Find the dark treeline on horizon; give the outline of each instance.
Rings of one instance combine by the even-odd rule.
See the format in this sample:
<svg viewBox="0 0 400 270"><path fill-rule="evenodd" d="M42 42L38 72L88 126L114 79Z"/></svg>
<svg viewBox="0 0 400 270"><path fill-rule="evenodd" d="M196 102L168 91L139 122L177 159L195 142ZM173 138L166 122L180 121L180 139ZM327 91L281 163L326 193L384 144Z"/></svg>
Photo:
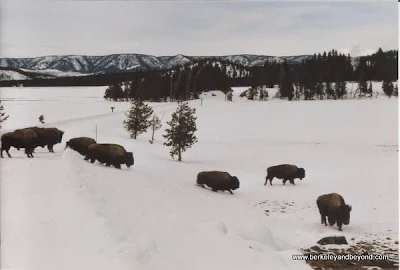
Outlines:
<svg viewBox="0 0 400 270"><path fill-rule="evenodd" d="M226 91L235 86L248 86L255 87L265 85L269 87L280 86L280 97L290 99L303 95L305 99L315 99L318 95L322 98L321 89L324 85L327 98L339 97L343 95L346 81L356 81L364 84L368 81L382 81L387 82L398 81L398 49L384 52L380 49L375 53L367 56L363 56L358 59L358 63L352 63L353 59L348 55L341 54L334 50L316 54L299 64L294 64L271 62L266 62L264 66L247 67L227 61L222 61L212 57L191 62L183 66L175 67L169 70L139 70L131 72L92 75L76 77L44 79L35 78L34 70L30 75L34 80L16 81L1 81L0 86L12 86L16 85L31 86L109 86L104 97L112 100L139 98L145 100L158 101L167 100L168 96L172 100L181 100L196 99L201 92L209 90L219 90ZM331 82L335 84L336 89L330 89Z"/></svg>

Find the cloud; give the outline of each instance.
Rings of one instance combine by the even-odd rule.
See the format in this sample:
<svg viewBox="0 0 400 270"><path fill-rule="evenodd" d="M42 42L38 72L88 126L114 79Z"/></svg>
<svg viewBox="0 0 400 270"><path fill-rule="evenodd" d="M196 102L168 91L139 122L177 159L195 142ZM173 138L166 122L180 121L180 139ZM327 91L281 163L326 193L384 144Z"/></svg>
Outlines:
<svg viewBox="0 0 400 270"><path fill-rule="evenodd" d="M214 55L247 53L251 54L284 55L310 54L334 48L344 48L352 54L369 50L397 48L397 3L379 2L373 1L357 2L343 1L339 3L334 1L324 2L305 2L280 0L272 2L258 1L247 2L241 1L126 1L32 1L5 0L1 1L0 30L2 34L0 57L27 57L56 54L75 54L102 55L114 53L139 53L157 55L172 55L180 53L188 55Z"/></svg>

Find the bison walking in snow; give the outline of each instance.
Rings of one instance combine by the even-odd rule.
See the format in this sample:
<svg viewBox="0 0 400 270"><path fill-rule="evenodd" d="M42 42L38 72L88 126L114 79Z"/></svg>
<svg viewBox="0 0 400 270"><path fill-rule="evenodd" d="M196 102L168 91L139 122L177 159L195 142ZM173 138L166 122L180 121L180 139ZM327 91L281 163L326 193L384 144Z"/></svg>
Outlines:
<svg viewBox="0 0 400 270"><path fill-rule="evenodd" d="M121 169L121 164L125 164L128 168L134 164L133 152L127 152L121 145L115 144L90 144L86 156L83 160L90 160L93 164L96 160L99 162L108 166L112 165L116 168Z"/></svg>
<svg viewBox="0 0 400 270"><path fill-rule="evenodd" d="M37 145L34 147L41 146L42 148L46 145L49 151L50 152L54 153L53 146L56 144L61 143L64 132L56 128L42 128L38 127L34 126L36 127L30 127L22 129L18 129L15 131L31 130L35 131L38 136L38 138Z"/></svg>
<svg viewBox="0 0 400 270"><path fill-rule="evenodd" d="M35 131L30 129L25 129L27 130L22 130L11 132L6 133L1 136L1 158L3 158L3 151L6 151L8 157L12 157L9 152L10 147L14 147L18 149L24 148L28 158L33 158L33 149L37 146L38 142L38 136Z"/></svg>
<svg viewBox="0 0 400 270"><path fill-rule="evenodd" d="M326 217L328 217L329 226L333 226L336 222L340 232L342 230L342 225L348 225L350 221L350 213L352 209L352 206L346 204L342 196L336 193L329 194L325 194L318 197L316 202L321 216L321 224L325 224L327 227Z"/></svg>
<svg viewBox="0 0 400 270"><path fill-rule="evenodd" d="M305 176L305 172L304 168L298 168L297 166L288 164L280 164L282 165L272 166L267 169L267 174L264 185L266 185L269 179L271 185L272 185L272 181L274 177L278 178L279 179L283 179L283 185L285 185L286 181L290 181L291 184L295 185L294 180L295 178L299 178L301 181Z"/></svg>
<svg viewBox="0 0 400 270"><path fill-rule="evenodd" d="M76 137L78 138L73 138L66 142L65 150L68 147L76 151L82 155L85 156L88 154L88 148L91 144L95 144L96 142L93 138L85 137Z"/></svg>
<svg viewBox="0 0 400 270"><path fill-rule="evenodd" d="M232 190L235 190L239 188L240 184L239 180L236 176L232 176L228 173L227 172L215 171L204 171L197 174L197 185L198 185L204 188L204 185L206 185L212 189L212 191L216 192L219 190L225 191L226 190L233 194Z"/></svg>

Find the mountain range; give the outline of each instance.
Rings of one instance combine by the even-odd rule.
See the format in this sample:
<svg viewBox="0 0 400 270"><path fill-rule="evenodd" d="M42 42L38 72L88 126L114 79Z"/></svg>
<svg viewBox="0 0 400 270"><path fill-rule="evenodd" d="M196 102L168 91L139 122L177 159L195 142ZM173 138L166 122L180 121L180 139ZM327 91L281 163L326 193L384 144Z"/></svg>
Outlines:
<svg viewBox="0 0 400 270"><path fill-rule="evenodd" d="M133 71L137 69L150 70L159 70L168 69L179 66L202 59L213 58L217 60L226 61L241 65L245 67L261 66L267 62L282 62L286 60L289 64L300 64L302 60L311 57L311 55L287 56L278 57L276 56L254 55L245 54L239 55L215 56L188 56L180 54L173 56L155 56L139 54L111 54L113 55L99 56L69 55L59 56L47 56L31 58L0 58L0 68L26 70L42 71L47 70L57 70L62 72L73 73L77 76L79 74L83 74L114 73L128 71Z"/></svg>

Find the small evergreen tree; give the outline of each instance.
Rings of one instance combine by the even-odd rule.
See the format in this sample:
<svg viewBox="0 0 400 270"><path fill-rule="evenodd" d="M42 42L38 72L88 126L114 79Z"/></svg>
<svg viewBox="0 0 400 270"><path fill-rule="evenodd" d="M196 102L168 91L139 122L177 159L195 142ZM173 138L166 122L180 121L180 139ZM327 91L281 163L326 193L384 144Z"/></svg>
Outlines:
<svg viewBox="0 0 400 270"><path fill-rule="evenodd" d="M324 95L324 86L321 82L317 82L315 86L315 93L318 97L319 95L319 99L322 100Z"/></svg>
<svg viewBox="0 0 400 270"><path fill-rule="evenodd" d="M40 123L44 124L45 123L44 118L44 116L42 115L40 115L39 118L38 118Z"/></svg>
<svg viewBox="0 0 400 270"><path fill-rule="evenodd" d="M386 95L390 98L393 94L394 90L394 86L393 86L392 82L388 81L384 81L382 85L383 90Z"/></svg>
<svg viewBox="0 0 400 270"><path fill-rule="evenodd" d="M340 81L339 90L338 96L343 99L347 94L347 85L345 81L341 82Z"/></svg>
<svg viewBox="0 0 400 270"><path fill-rule="evenodd" d="M326 82L325 85L325 89L327 96L328 99L333 98L334 94L334 90L332 86L332 83L330 82Z"/></svg>
<svg viewBox="0 0 400 270"><path fill-rule="evenodd" d="M262 101L267 100L268 98L268 91L264 89L260 89L259 99Z"/></svg>
<svg viewBox="0 0 400 270"><path fill-rule="evenodd" d="M368 88L367 81L366 81L362 79L359 82L358 86L359 90L359 96L361 97L365 96L368 92Z"/></svg>
<svg viewBox="0 0 400 270"><path fill-rule="evenodd" d="M177 154L178 158L178 161L182 161L182 152L184 152L194 144L198 141L194 133L197 131L196 122L197 117L194 116L196 111L196 108L190 108L187 102L179 103L177 110L172 114L172 120L166 123L171 127L166 129L166 134L162 136L168 141L163 144L170 147L171 147L170 154L173 159Z"/></svg>
<svg viewBox="0 0 400 270"><path fill-rule="evenodd" d="M252 87L248 89L247 92L247 99L250 100L254 100L257 95L258 95L258 91L256 87Z"/></svg>
<svg viewBox="0 0 400 270"><path fill-rule="evenodd" d="M232 101L233 94L232 91L228 91L230 92L227 92L226 97L227 95L227 101Z"/></svg>
<svg viewBox="0 0 400 270"><path fill-rule="evenodd" d="M3 105L1 105L1 100L0 102L0 128L2 128L2 125L1 124L9 118L9 117L10 116L5 114Z"/></svg>
<svg viewBox="0 0 400 270"><path fill-rule="evenodd" d="M138 135L139 135L147 131L151 124L149 120L150 117L153 113L153 109L149 105L145 104L140 100L136 100L131 103L132 105L130 110L128 114L126 114L127 118L123 123L126 130L130 133L130 137L136 139Z"/></svg>
<svg viewBox="0 0 400 270"><path fill-rule="evenodd" d="M367 94L369 94L372 99L373 94L372 83L373 82L370 82L367 90Z"/></svg>
<svg viewBox="0 0 400 270"><path fill-rule="evenodd" d="M393 96L399 97L398 96L398 85L396 84L394 88Z"/></svg>
<svg viewBox="0 0 400 270"><path fill-rule="evenodd" d="M160 129L162 127L161 120L155 115L153 115L153 117L150 121L150 125L152 132L152 138L150 142L151 143L155 142L154 141L154 135L155 131Z"/></svg>

